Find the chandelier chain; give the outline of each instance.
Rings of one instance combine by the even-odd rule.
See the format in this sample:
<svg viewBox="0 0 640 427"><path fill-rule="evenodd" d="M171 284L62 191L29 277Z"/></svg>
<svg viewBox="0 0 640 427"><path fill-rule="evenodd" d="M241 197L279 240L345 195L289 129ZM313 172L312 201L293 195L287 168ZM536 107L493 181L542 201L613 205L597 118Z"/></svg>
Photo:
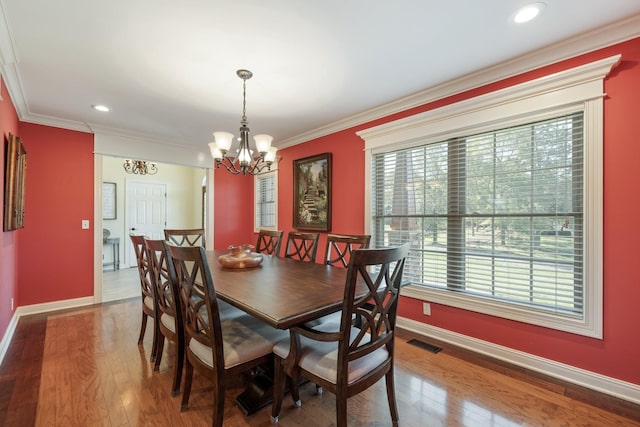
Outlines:
<svg viewBox="0 0 640 427"><path fill-rule="evenodd" d="M243 78L243 114L241 120L241 124L245 126L248 126L248 121L246 115L246 80L247 79Z"/></svg>

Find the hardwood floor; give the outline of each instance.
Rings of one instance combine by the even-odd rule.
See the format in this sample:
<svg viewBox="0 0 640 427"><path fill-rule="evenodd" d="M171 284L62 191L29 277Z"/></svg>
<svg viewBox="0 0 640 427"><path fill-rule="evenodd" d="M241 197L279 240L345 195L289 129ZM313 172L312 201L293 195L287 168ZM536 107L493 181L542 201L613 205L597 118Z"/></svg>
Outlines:
<svg viewBox="0 0 640 427"><path fill-rule="evenodd" d="M195 375L189 410L180 413L180 397L171 397L170 393L174 355L174 345L165 346L165 355L159 372L154 372L149 357L151 346L151 328L147 328L144 346L137 345L141 314L139 297L131 299L62 312L22 317L0 371L0 426L207 426L211 424L213 406L210 381L199 375ZM640 408L635 405L506 365L430 339L423 339L444 349L435 354L407 341L415 336L403 332L396 340L396 389L401 426L501 426L640 426ZM295 408L287 395L280 418L279 426L329 426L334 424L335 397L331 394L315 395L312 383L301 388L302 408ZM391 426L384 380L348 401L349 426ZM270 405L246 417L232 401L242 388L245 378L236 378L229 381L225 409L225 426L269 426Z"/></svg>

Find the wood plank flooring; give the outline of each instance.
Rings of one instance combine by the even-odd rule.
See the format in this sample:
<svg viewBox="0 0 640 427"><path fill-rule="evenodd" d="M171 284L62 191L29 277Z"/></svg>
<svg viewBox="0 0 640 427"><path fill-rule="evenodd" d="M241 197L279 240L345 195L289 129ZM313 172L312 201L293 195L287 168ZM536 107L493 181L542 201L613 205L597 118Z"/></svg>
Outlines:
<svg viewBox="0 0 640 427"><path fill-rule="evenodd" d="M152 335L149 327L142 346L137 345L141 314L139 297L75 310L21 318L0 372L0 425L9 427L49 426L207 426L211 424L213 406L210 380L196 374L189 409L180 413L180 397L171 397L170 390L175 352L173 345L166 346L161 370L155 373L149 359ZM406 342L414 336L404 332L396 339L396 389L401 426L466 426L471 427L494 426L640 426L640 407L632 404L501 363L430 339L424 340L444 348L436 354ZM302 408L295 408L287 395L280 418L280 427L299 426L311 427L334 425L335 397L331 394L315 395L312 383L301 388ZM350 399L348 405L350 426L391 426L383 380L365 392ZM229 381L225 405L225 426L269 426L270 405L247 417L232 402L241 391L246 378L233 378Z"/></svg>

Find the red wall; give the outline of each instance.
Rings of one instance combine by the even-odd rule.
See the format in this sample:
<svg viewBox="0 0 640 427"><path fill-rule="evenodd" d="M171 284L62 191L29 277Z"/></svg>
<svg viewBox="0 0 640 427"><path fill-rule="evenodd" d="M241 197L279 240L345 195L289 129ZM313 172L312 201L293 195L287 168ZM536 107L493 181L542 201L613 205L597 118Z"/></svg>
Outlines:
<svg viewBox="0 0 640 427"><path fill-rule="evenodd" d="M364 230L364 162L363 141L351 129L313 140L309 142L278 151L278 156L282 156L278 165L278 228L285 231L281 253L285 252L286 237L289 231L298 231L293 228L293 161L302 158L327 152L332 153L332 221L330 233L341 234L362 234ZM327 232L321 232L316 262L322 263L323 258Z"/></svg>
<svg viewBox="0 0 640 427"><path fill-rule="evenodd" d="M27 152L27 169L25 195L25 228L20 231L20 242L18 254L18 285L16 302L18 306L92 296L94 287L93 261L94 255L93 247L94 207L93 193L94 171L93 138L92 134L21 122L19 126L19 132ZM84 218L90 220L91 229L81 230L81 222Z"/></svg>
<svg viewBox="0 0 640 427"><path fill-rule="evenodd" d="M0 337L3 337L6 331L14 312L11 309L11 299L15 298L18 278L17 269L18 236L22 233L22 229L17 231L0 232ZM4 194L5 178L4 174L5 156L5 145L9 133L19 136L18 129L18 116L0 75L0 92L2 99L0 102L0 130L2 141L2 148L0 151L0 173L1 177L0 194L0 200L4 201ZM16 300L14 310L18 305ZM4 213L2 210L2 218L4 218Z"/></svg>
<svg viewBox="0 0 640 427"><path fill-rule="evenodd" d="M635 215L640 209L640 201L634 188L640 181L640 169L637 165L640 154L636 121L640 114L640 38L622 44L585 55L496 83L479 88L296 146L278 151L283 158L279 165L279 227L289 231L292 223L292 160L325 152L333 153L333 232L360 233L364 230L364 142L356 135L356 131L452 103L617 54L622 53L622 62L605 81L604 144L604 340L598 340L552 330L432 303L432 316L422 315L422 301L403 297L400 308L401 316L493 343L636 384L640 384L640 369L636 366L640 356L640 344L636 331L640 322L640 311L637 307L640 296L640 273L636 267L637 246L640 241L640 227L636 226Z"/></svg>
<svg viewBox="0 0 640 427"><path fill-rule="evenodd" d="M254 180L252 175L233 175L223 169L215 169L214 174L214 249L224 249L231 245L238 245L247 243L256 244L256 238L253 232L253 216L254 212L253 193Z"/></svg>

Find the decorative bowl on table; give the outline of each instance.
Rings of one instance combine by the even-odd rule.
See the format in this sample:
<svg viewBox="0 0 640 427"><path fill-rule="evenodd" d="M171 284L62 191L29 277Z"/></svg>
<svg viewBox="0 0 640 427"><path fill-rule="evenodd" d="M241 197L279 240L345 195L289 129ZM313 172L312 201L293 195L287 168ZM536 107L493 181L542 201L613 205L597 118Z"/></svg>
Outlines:
<svg viewBox="0 0 640 427"><path fill-rule="evenodd" d="M237 246L228 246L229 253L219 256L218 260L221 265L226 268L232 268L237 269L254 267L260 265L263 260L263 255L258 253L253 252L254 246L250 244L245 244Z"/></svg>

